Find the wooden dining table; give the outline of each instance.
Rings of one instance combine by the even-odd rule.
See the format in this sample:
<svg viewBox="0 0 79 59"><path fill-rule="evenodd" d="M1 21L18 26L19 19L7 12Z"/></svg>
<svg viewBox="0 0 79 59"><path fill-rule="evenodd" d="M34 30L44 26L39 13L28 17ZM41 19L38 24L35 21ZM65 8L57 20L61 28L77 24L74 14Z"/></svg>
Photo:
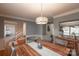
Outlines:
<svg viewBox="0 0 79 59"><path fill-rule="evenodd" d="M56 53L62 56L67 56L69 54L70 50L70 49L62 46L56 45L56 44L45 41L40 41L42 45L43 46L48 49L51 50L51 51ZM16 52L18 56L42 56L39 52L32 48L33 44L32 46L30 46L26 43L27 44L23 44L19 46L18 45ZM37 42L36 42L34 43L39 43ZM44 52L45 52L45 51L44 50ZM51 56L51 55L50 54L50 56Z"/></svg>
<svg viewBox="0 0 79 59"><path fill-rule="evenodd" d="M16 55L19 56L41 56L39 53L32 48L27 44L23 44L17 47L16 48Z"/></svg>
<svg viewBox="0 0 79 59"><path fill-rule="evenodd" d="M70 49L66 47L58 45L58 44L53 43L43 40L41 41L42 45L51 50L61 55L62 56L66 56L70 54Z"/></svg>

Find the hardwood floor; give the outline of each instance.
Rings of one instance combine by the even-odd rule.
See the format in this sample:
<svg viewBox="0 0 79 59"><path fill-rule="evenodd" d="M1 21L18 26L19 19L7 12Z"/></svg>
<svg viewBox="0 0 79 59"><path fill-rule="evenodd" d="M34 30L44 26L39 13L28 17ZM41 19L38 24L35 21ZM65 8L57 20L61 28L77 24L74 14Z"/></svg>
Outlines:
<svg viewBox="0 0 79 59"><path fill-rule="evenodd" d="M8 48L7 48L4 50L0 50L0 56L10 56L11 54L11 50L9 46Z"/></svg>
<svg viewBox="0 0 79 59"><path fill-rule="evenodd" d="M0 50L0 56L3 56L4 55L4 51L6 50Z"/></svg>

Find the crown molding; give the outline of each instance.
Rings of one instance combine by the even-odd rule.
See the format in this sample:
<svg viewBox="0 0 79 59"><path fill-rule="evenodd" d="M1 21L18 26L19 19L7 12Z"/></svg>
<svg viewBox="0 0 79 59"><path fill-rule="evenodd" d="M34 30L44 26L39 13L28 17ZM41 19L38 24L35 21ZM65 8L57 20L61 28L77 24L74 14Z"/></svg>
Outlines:
<svg viewBox="0 0 79 59"><path fill-rule="evenodd" d="M4 14L0 14L0 16L12 18L20 20L28 21L35 22L33 20L20 17L15 16L5 15Z"/></svg>
<svg viewBox="0 0 79 59"><path fill-rule="evenodd" d="M70 11L57 15L53 17L56 18L66 16L72 14L79 12L79 9L75 9L75 10Z"/></svg>

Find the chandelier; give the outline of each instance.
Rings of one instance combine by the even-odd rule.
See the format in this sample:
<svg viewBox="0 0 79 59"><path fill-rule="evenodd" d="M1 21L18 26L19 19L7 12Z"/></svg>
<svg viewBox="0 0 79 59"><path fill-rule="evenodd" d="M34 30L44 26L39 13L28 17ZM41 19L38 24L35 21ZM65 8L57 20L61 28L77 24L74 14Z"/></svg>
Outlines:
<svg viewBox="0 0 79 59"><path fill-rule="evenodd" d="M36 20L36 24L47 24L48 22L48 18L43 16L42 10L43 12L43 6L41 2L41 16L37 17Z"/></svg>

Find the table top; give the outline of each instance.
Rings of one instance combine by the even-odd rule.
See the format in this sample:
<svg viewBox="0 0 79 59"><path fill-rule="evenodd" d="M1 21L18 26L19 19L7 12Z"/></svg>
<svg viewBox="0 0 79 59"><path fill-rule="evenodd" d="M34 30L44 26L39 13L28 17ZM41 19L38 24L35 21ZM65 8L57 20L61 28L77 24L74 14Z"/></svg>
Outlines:
<svg viewBox="0 0 79 59"><path fill-rule="evenodd" d="M39 49L38 47L38 43L34 42L28 43L29 47L30 46L40 54L40 55L45 56L62 56L56 52L53 51L43 46L42 49Z"/></svg>

